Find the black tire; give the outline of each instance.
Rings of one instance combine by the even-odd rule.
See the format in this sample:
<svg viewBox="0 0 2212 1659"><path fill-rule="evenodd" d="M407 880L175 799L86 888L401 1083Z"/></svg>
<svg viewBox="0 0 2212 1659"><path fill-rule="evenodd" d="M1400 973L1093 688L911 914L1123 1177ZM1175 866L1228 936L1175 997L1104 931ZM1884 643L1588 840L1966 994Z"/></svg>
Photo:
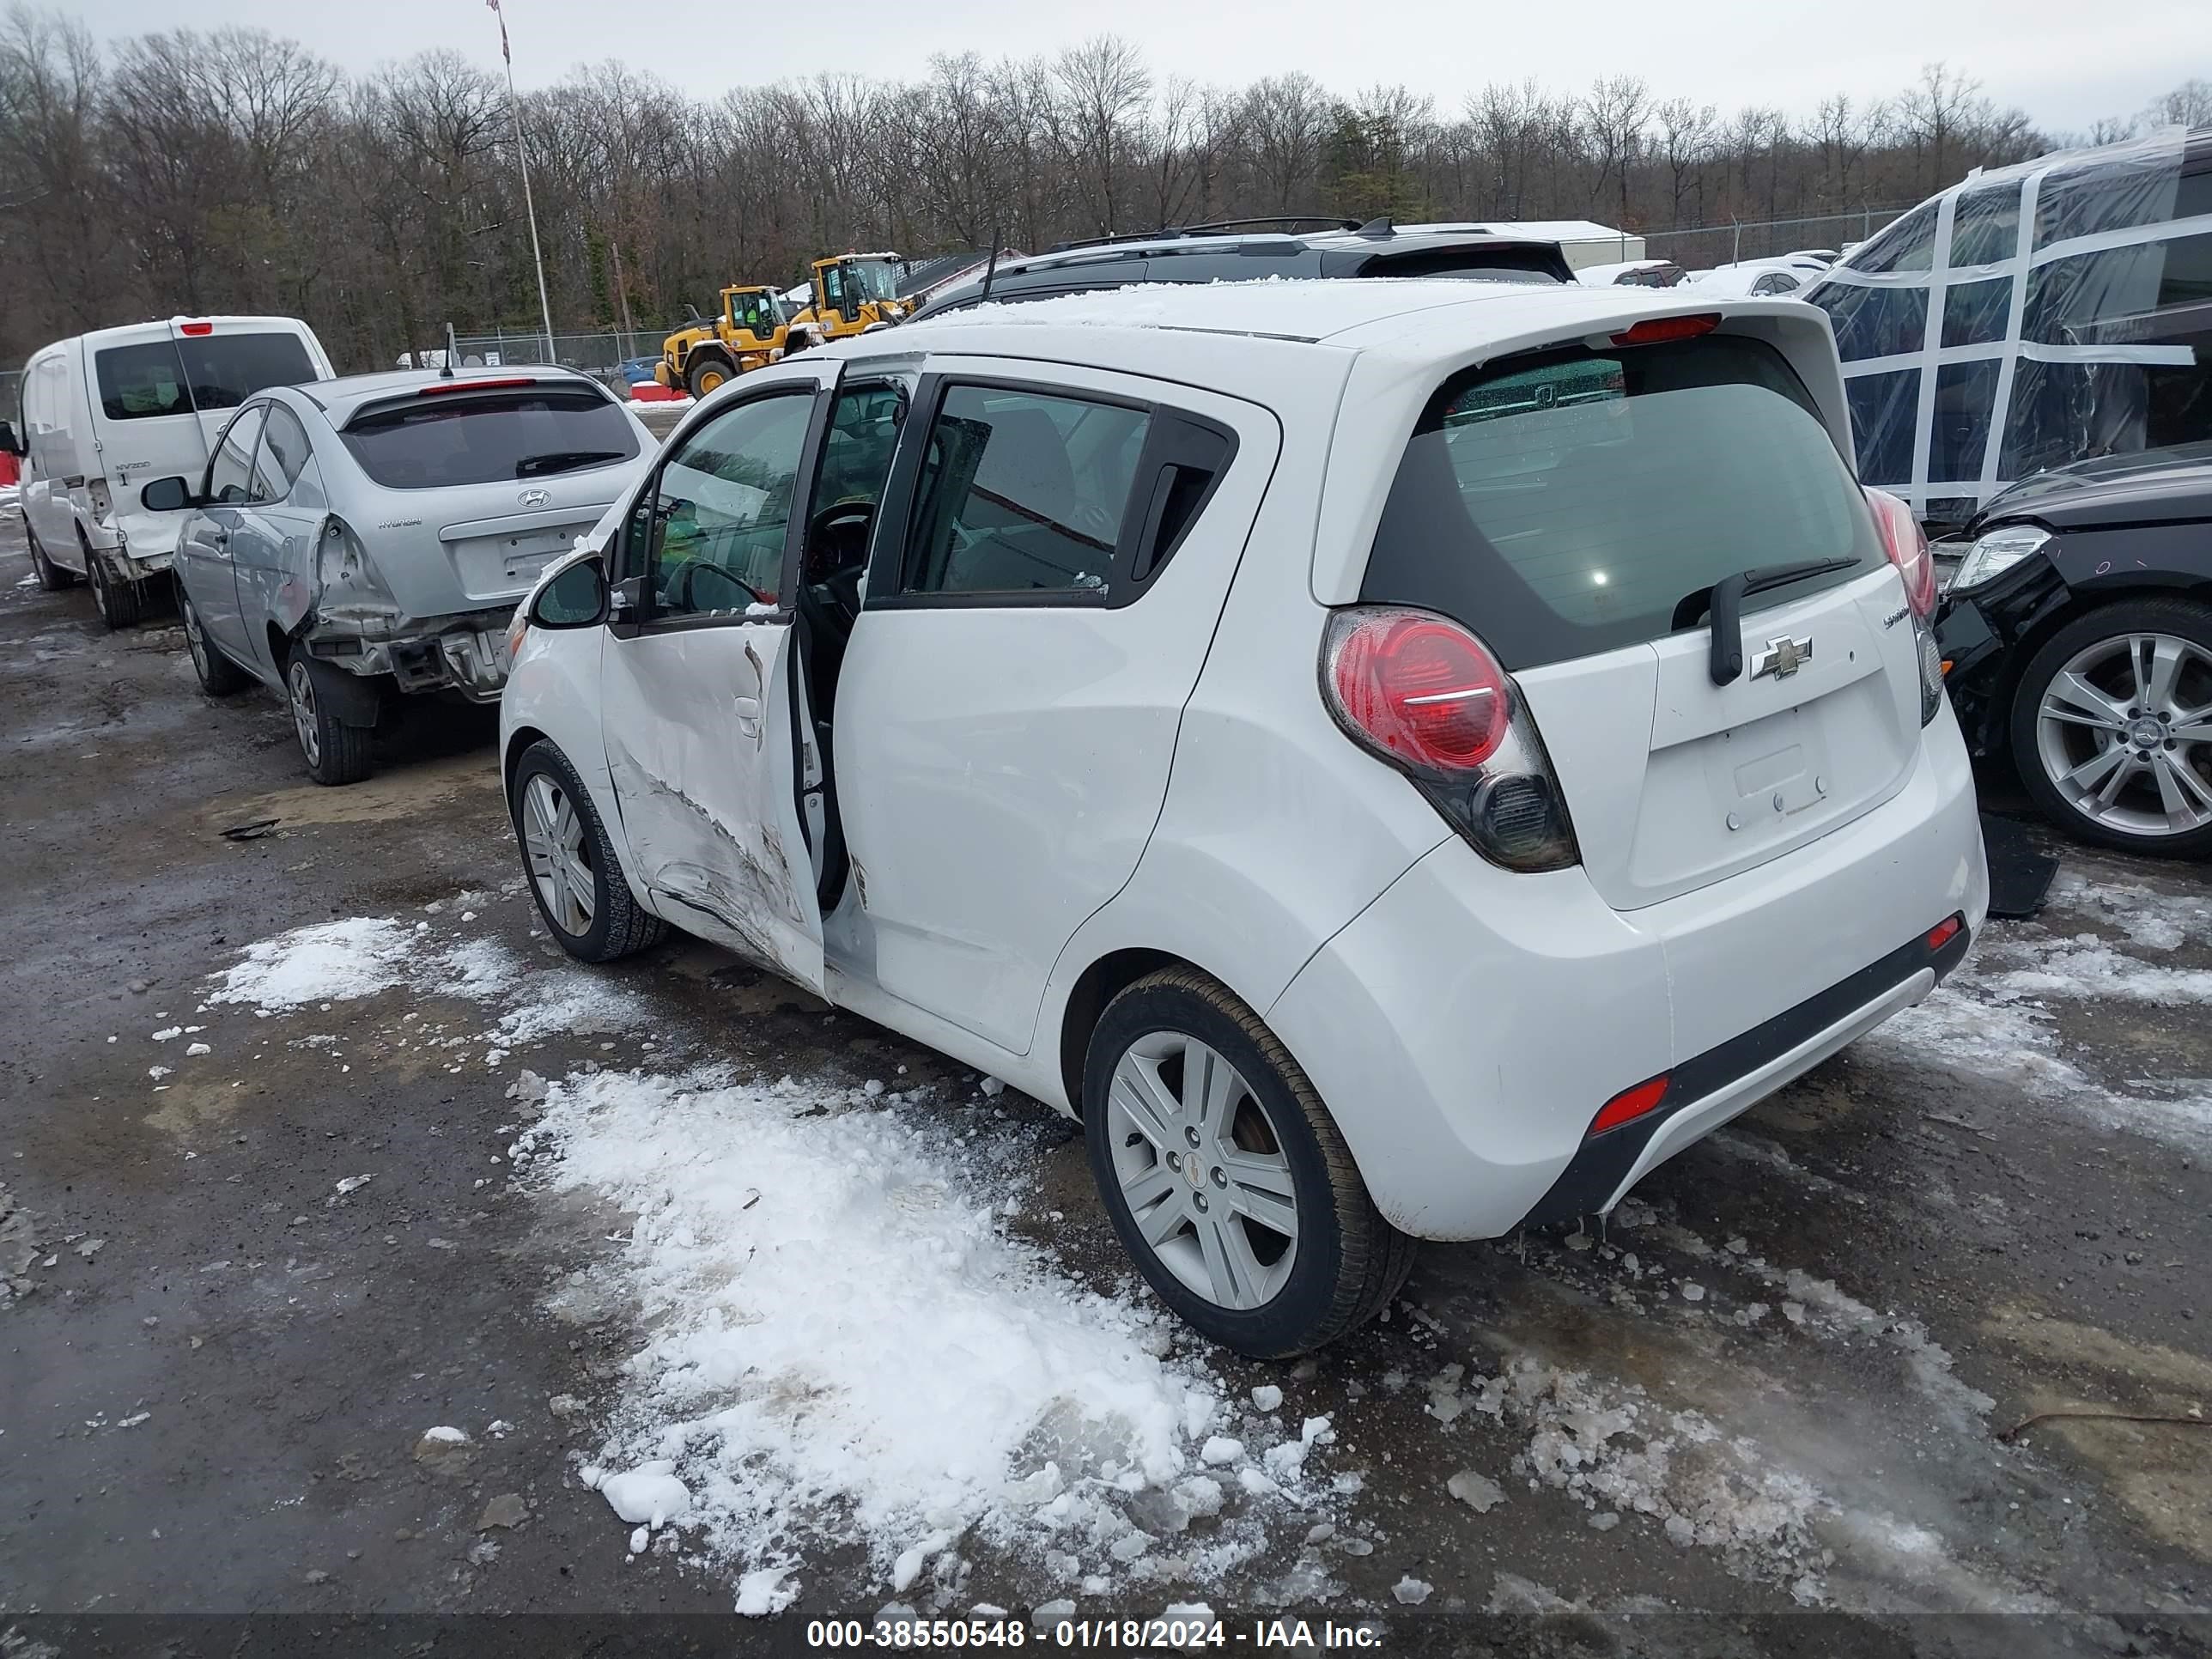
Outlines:
<svg viewBox="0 0 2212 1659"><path fill-rule="evenodd" d="M1159 970L1125 989L1108 1005L1092 1036L1085 1062L1082 1102L1087 1146L1101 1199L1126 1249L1152 1288L1178 1316L1212 1341L1254 1358L1285 1358L1324 1346L1362 1325L1384 1308L1412 1268L1417 1242L1390 1225L1376 1208L1334 1119L1301 1068L1256 1014L1214 980L1191 968ZM1108 1101L1116 1067L1133 1043L1164 1036L1195 1038L1237 1069L1263 1115L1255 1133L1273 1139L1291 1176L1297 1236L1287 1276L1268 1298L1247 1310L1226 1306L1187 1285L1140 1232L1115 1164L1117 1152L1144 1150L1140 1138L1117 1147ZM1200 1210L1222 1184L1218 1174L1207 1170L1194 1178L1189 1203Z"/></svg>
<svg viewBox="0 0 2212 1659"><path fill-rule="evenodd" d="M542 738L528 746L517 764L509 793L512 819L532 896L554 939L572 957L590 963L607 963L626 957L659 943L668 933L668 924L640 907L623 872L611 836L585 786L556 744ZM588 925L579 933L556 914L533 859L525 822L526 797L533 779L541 778L572 806L582 831L580 850L592 882L592 911Z"/></svg>
<svg viewBox="0 0 2212 1659"><path fill-rule="evenodd" d="M104 559L80 538L98 615L110 632L136 626L144 614L146 603L143 582L115 577Z"/></svg>
<svg viewBox="0 0 2212 1659"><path fill-rule="evenodd" d="M298 650L289 654L284 664L284 684L300 747L308 775L319 784L337 787L362 781L374 771L374 728L349 726L337 716L337 698L327 694L328 678L337 672Z"/></svg>
<svg viewBox="0 0 2212 1659"><path fill-rule="evenodd" d="M710 350L703 353L695 351L686 371L685 387L695 399L705 398L735 377L736 371L726 357L719 352Z"/></svg>
<svg viewBox="0 0 2212 1659"><path fill-rule="evenodd" d="M181 580L177 586L177 598L181 623L186 635L188 652L200 684L209 695L220 697L232 695L253 683L253 677L227 656L208 638Z"/></svg>
<svg viewBox="0 0 2212 1659"><path fill-rule="evenodd" d="M2122 664L2100 685L2093 672L2090 683L2110 693L2124 715L2131 706L2147 718L2108 735L2085 727L2066 733L2063 758L2095 759L2099 749L2116 740L2141 764L2133 779L2121 787L2118 806L2145 827L2100 820L2075 801L2053 781L2041 745L2039 714L2046 693L2068 664L2105 641L2124 654L2128 636L2159 634L2185 641L2212 659L2212 606L2177 598L2128 599L2097 608L2059 629L2028 659L2013 698L2008 737L2022 784L2042 813L2063 831L2083 842L2139 854L2182 859L2212 856L2212 823L2161 833L2148 825L2159 807L2158 769L2169 768L2180 798L2203 808L2207 803L2190 787L2190 778L2212 793L2212 741L2157 741L2150 727L2160 711L2126 701L2136 679ZM2202 659L2185 667L2168 704L2212 705L2212 667Z"/></svg>
<svg viewBox="0 0 2212 1659"><path fill-rule="evenodd" d="M53 563L43 549L26 515L23 522L27 544L39 585L42 590L51 592L58 591L75 586L79 579L76 574Z"/></svg>

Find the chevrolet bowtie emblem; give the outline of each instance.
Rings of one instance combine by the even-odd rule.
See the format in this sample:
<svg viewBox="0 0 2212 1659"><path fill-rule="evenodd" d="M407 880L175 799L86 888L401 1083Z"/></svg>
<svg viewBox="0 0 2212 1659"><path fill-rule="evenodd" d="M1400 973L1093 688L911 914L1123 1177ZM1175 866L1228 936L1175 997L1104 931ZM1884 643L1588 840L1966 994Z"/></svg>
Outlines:
<svg viewBox="0 0 2212 1659"><path fill-rule="evenodd" d="M1751 678L1787 678L1796 673L1814 653L1811 637L1796 638L1784 636L1771 641L1754 658Z"/></svg>

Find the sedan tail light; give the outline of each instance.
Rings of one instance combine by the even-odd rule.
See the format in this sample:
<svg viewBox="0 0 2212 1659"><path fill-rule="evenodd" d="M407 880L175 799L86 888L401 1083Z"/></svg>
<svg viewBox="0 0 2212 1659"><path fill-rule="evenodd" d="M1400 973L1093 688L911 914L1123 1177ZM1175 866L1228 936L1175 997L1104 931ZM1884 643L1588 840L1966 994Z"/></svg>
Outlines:
<svg viewBox="0 0 2212 1659"><path fill-rule="evenodd" d="M1334 720L1355 743L1406 775L1463 838L1490 861L1516 871L1558 870L1579 861L1571 825L1539 736L1514 683L1479 638L1454 621L1432 613L1396 607L1357 607L1334 612L1325 632L1320 668L1322 698Z"/></svg>

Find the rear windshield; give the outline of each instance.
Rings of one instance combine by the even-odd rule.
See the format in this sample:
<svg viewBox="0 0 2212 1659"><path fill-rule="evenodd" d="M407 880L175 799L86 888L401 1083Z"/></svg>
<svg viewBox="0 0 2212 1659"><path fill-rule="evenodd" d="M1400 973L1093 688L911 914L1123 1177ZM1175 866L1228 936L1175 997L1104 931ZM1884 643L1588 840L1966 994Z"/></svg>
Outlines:
<svg viewBox="0 0 2212 1659"><path fill-rule="evenodd" d="M1577 349L1525 357L1453 377L1430 401L1409 443L1379 526L1362 593L1368 602L1412 605L1447 613L1480 634L1508 669L1525 668L1640 643L1672 632L1678 604L1731 574L1758 567L1846 556L1856 567L1756 595L1745 608L1785 603L1851 579L1884 557L1863 499L1802 386L1777 351L1758 341L1713 337L1604 353Z"/></svg>
<svg viewBox="0 0 2212 1659"><path fill-rule="evenodd" d="M94 370L103 415L112 422L236 408L254 393L275 385L300 385L319 378L299 336L288 332L258 332L175 338L99 349L94 354Z"/></svg>
<svg viewBox="0 0 2212 1659"><path fill-rule="evenodd" d="M428 489L539 477L628 461L640 452L634 425L619 406L590 388L550 388L477 395L440 392L357 417L341 435L344 445L374 482L390 489Z"/></svg>

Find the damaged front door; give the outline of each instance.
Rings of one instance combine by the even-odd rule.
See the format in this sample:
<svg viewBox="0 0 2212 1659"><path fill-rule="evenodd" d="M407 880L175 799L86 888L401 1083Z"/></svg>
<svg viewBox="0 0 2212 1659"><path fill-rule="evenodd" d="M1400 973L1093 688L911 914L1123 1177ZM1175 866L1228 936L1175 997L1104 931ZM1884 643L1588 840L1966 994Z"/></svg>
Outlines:
<svg viewBox="0 0 2212 1659"><path fill-rule="evenodd" d="M603 719L608 763L629 847L657 910L681 927L725 944L781 974L820 990L823 956L813 857L800 824L796 735L805 727L792 617L794 506L803 506L834 363L763 371L758 390L678 433L621 533L614 614L602 667Z"/></svg>

